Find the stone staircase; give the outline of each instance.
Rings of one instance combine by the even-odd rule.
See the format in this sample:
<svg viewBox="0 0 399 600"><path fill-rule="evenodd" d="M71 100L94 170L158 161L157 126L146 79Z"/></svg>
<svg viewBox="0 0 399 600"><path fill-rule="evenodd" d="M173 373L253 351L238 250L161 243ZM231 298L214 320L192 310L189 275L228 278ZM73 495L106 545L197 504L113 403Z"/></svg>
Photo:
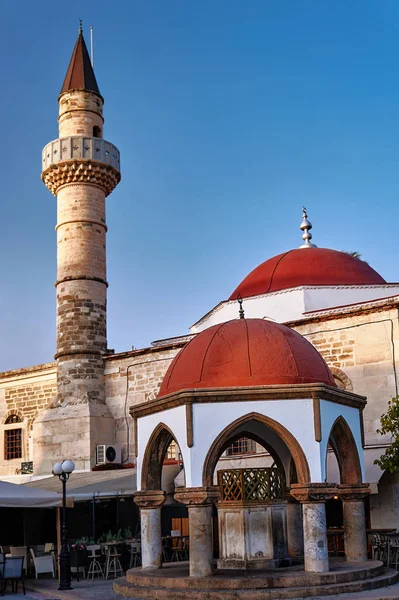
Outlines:
<svg viewBox="0 0 399 600"><path fill-rule="evenodd" d="M213 576L205 578L192 578L188 576L188 563L177 563L165 565L163 569L151 571L136 569L129 570L124 578L117 579L114 583L114 591L122 597L153 600L279 600L288 599L295 600L328 596L340 594L354 594L356 599L362 592L392 585L399 581L399 573L395 570L385 568L380 561L368 561L364 563L351 563L338 559L331 559L329 573L305 573L302 566L270 570L266 572L244 573L240 571L216 571Z"/></svg>

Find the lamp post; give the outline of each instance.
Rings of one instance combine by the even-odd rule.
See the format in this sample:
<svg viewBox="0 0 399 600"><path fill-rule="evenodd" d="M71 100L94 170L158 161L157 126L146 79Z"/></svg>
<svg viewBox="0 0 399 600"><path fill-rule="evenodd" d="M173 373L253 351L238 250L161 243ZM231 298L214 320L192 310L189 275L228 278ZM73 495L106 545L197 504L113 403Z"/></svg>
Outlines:
<svg viewBox="0 0 399 600"><path fill-rule="evenodd" d="M53 474L58 476L62 484L63 497L62 502L62 536L61 551L59 557L59 572L60 570L59 590L71 590L70 552L67 542L66 515L66 483L70 475L75 470L75 465L73 461L69 460L64 460L66 461L56 463L53 468Z"/></svg>

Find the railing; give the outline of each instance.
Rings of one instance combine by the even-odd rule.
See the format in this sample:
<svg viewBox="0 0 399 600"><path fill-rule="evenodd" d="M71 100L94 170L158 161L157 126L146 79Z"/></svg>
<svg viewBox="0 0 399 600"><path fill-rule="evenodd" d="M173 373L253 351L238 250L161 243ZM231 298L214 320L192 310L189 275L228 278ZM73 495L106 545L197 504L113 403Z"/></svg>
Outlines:
<svg viewBox="0 0 399 600"><path fill-rule="evenodd" d="M285 479L283 471L276 467L268 467L266 468L256 468L242 469L222 470L218 471L218 481L221 502L234 502L245 503L268 502L286 497L285 484Z"/></svg>
<svg viewBox="0 0 399 600"><path fill-rule="evenodd" d="M48 143L44 148L42 152L42 170L44 171L51 165L63 161L77 159L93 159L110 165L117 170L120 171L120 154L118 149L111 143L101 138L76 136L59 138Z"/></svg>

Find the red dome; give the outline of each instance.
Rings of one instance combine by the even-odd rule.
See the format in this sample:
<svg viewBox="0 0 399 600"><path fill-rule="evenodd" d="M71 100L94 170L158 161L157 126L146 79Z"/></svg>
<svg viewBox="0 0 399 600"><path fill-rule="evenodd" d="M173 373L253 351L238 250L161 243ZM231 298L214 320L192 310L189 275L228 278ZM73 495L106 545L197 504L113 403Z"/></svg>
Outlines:
<svg viewBox="0 0 399 600"><path fill-rule="evenodd" d="M387 283L380 275L365 262L349 255L335 250L318 248L307 248L305 249L295 249L274 257L266 261L253 270L241 283L230 296L229 300L235 300L239 293L243 298L291 288L299 286L372 285Z"/></svg>
<svg viewBox="0 0 399 600"><path fill-rule="evenodd" d="M238 319L213 326L201 332L186 345L176 356L170 365L161 385L159 397L185 389L237 387L281 384L324 383L335 387L333 376L325 362L315 348L303 337L293 330L283 325L261 319Z"/></svg>

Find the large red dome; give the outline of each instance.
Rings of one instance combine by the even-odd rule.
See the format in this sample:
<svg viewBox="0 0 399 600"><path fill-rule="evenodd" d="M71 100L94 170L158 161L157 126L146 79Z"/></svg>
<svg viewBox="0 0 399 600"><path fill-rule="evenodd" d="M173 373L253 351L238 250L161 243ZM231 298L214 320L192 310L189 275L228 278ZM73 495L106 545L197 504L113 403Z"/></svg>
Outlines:
<svg viewBox="0 0 399 600"><path fill-rule="evenodd" d="M186 345L172 361L162 383L159 397L185 389L236 387L313 383L324 383L335 387L332 374L322 357L306 339L293 330L283 325L261 319L238 319L215 325L201 332Z"/></svg>
<svg viewBox="0 0 399 600"><path fill-rule="evenodd" d="M274 257L266 261L253 270L240 284L231 295L229 300L235 300L239 294L244 298L301 286L371 285L387 283L380 275L365 262L349 255L335 250L319 248L307 248L305 249L295 249Z"/></svg>

